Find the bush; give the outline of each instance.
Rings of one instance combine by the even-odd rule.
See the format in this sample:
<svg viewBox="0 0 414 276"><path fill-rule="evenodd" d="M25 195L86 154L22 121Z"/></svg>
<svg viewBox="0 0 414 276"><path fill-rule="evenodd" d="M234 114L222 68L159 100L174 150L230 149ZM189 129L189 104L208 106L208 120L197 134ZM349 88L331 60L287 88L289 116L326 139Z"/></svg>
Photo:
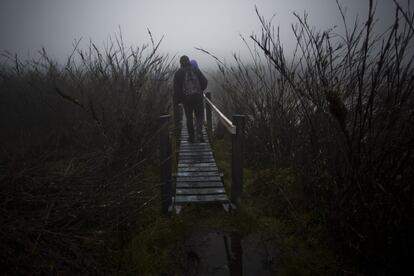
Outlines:
<svg viewBox="0 0 414 276"><path fill-rule="evenodd" d="M125 47L120 34L103 52L91 42L88 50L80 50L77 45L65 64L61 65L50 59L43 48L37 60L22 61L8 53L2 55L0 74L0 120L1 134L0 175L1 202L0 213L1 268L7 274L56 274L65 273L88 274L115 273L121 269L113 257L121 251L129 233L140 224L140 215L144 208L157 199L157 178L153 168L157 145L158 116L168 110L170 90L169 81L172 70L169 56L158 54L159 42L155 44L151 37L152 44L134 48Z"/></svg>
<svg viewBox="0 0 414 276"><path fill-rule="evenodd" d="M376 33L374 2L370 1L368 19L362 24L348 25L342 6L338 9L344 20L345 34L336 34L333 29L319 32L310 26L307 15L301 16L295 14L298 23L292 27L296 43L292 58L285 53L278 32L257 12L262 28L261 36L252 35L253 45L245 41L251 52L252 65L245 64L239 57L235 56L235 65L218 64L222 73L221 86L225 94L222 98L231 108L230 112L246 114L248 118L246 125L247 145L250 166L258 168L268 168L258 180L254 189L272 200L280 195L279 185L285 184L285 179L280 179L278 171L282 168L291 168L305 196L304 205L300 206L303 212L313 210L325 226L360 266L360 271L383 273L397 272L409 268L409 260L413 253L413 176L414 159L412 154L414 97L413 93L414 77L412 49L414 32L414 14L396 4L394 24L384 33Z"/></svg>

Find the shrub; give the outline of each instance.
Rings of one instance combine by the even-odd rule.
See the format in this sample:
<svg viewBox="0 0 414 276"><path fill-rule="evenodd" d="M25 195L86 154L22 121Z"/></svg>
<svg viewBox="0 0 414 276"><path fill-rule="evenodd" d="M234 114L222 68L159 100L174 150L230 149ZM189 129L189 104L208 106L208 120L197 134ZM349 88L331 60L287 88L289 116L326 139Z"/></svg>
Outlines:
<svg viewBox="0 0 414 276"><path fill-rule="evenodd" d="M413 95L414 75L412 48L414 32L414 16L410 10L404 10L396 3L394 23L384 32L378 33L375 28L375 15L374 2L369 1L369 16L364 23L349 26L342 7L338 5L345 28L344 34L337 34L334 29L319 31L310 26L307 15L301 16L295 14L298 23L292 27L296 45L292 57L285 53L278 31L257 12L262 28L261 34L251 36L253 47L245 40L246 46L250 49L252 63L248 65L235 55L235 65L218 64L223 76L220 80L224 93L225 106L231 106L230 112L244 113L249 117L246 124L247 146L250 166L266 168L276 172L281 168L292 168L296 173L296 179L302 187L306 200L302 210L313 210L338 241L357 262L363 271L389 273L400 271L409 267L409 256L413 255L413 192L413 156L412 152L414 99ZM285 182L277 174L257 183L256 189L269 191L278 196L278 186ZM269 183L273 183L274 187L270 188Z"/></svg>
<svg viewBox="0 0 414 276"><path fill-rule="evenodd" d="M38 59L22 61L7 52L2 55L0 74L0 125L1 129L0 180L1 222L0 239L2 246L0 262L4 272L10 274L54 274L69 273L84 274L119 273L123 268L118 266L116 259L129 235L140 223L140 215L145 207L157 200L157 178L153 171L159 115L168 110L170 92L168 83L172 68L170 57L158 53L158 47L161 41L150 45L134 48L125 46L121 34L102 52L92 41L85 51L76 44L72 54L63 65L50 59L43 48Z"/></svg>

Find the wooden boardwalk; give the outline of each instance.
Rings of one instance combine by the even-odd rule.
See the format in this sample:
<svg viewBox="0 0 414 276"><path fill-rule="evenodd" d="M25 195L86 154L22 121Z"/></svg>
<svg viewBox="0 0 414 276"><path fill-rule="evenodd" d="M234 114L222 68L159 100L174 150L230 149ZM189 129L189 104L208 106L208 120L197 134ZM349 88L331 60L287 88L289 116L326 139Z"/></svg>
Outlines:
<svg viewBox="0 0 414 276"><path fill-rule="evenodd" d="M178 164L176 176L176 188L173 203L178 213L182 205L197 203L215 203L224 204L225 209L229 199L224 188L222 178L218 170L205 128L203 125L203 135L205 142L201 143L196 140L194 143L187 142L188 134L186 126L185 118L183 118L182 123L178 154Z"/></svg>

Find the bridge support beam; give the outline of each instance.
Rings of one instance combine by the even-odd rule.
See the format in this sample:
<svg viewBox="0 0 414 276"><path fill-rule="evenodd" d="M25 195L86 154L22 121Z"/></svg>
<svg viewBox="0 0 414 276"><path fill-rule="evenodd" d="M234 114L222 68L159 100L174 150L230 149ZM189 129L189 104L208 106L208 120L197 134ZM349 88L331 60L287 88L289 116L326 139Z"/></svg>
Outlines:
<svg viewBox="0 0 414 276"><path fill-rule="evenodd" d="M206 114L207 130L209 137L212 138L212 110L210 105L208 104L205 105L206 110ZM211 101L211 92L206 92L205 94L207 98Z"/></svg>
<svg viewBox="0 0 414 276"><path fill-rule="evenodd" d="M160 173L162 209L163 213L167 214L169 209L172 204L172 153L170 135L170 125L171 115L164 115L159 117L160 129Z"/></svg>
<svg viewBox="0 0 414 276"><path fill-rule="evenodd" d="M243 178L244 156L244 135L245 115L233 115L233 123L236 127L236 133L232 135L232 178L231 193L230 197L232 203L239 207L240 203L240 198L243 192Z"/></svg>

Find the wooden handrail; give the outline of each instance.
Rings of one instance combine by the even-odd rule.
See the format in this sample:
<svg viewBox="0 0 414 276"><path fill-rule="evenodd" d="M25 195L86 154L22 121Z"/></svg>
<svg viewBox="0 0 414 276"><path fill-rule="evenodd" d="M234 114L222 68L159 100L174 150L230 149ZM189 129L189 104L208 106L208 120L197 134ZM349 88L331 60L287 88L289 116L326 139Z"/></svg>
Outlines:
<svg viewBox="0 0 414 276"><path fill-rule="evenodd" d="M236 131L236 126L217 108L205 94L203 94L205 100L219 116L219 118L222 122L228 131L232 134L236 134L237 130Z"/></svg>
<svg viewBox="0 0 414 276"><path fill-rule="evenodd" d="M206 113L207 125L209 134L212 134L212 109L219 115L220 122L221 121L227 130L231 133L232 145L232 159L231 163L232 169L232 180L230 196L231 202L236 206L240 206L240 198L243 192L243 178L244 156L244 152L243 148L244 142L244 134L245 116L236 114L233 115L233 121L231 121L212 103L211 98L211 92L207 92L203 94L206 104Z"/></svg>

